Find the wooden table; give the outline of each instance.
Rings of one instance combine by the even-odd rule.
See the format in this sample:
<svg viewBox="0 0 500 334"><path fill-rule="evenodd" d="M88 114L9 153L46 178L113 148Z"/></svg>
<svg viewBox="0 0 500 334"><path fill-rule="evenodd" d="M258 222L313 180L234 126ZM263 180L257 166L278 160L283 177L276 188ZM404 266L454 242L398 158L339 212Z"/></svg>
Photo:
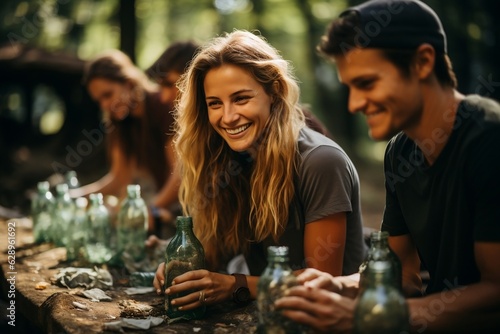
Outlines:
<svg viewBox="0 0 500 334"><path fill-rule="evenodd" d="M94 302L80 295L81 289L69 289L50 284L43 290L36 289L36 285L42 282L50 283L52 278L60 268L67 266L64 248L54 248L49 244L34 245L29 219L16 219L8 221L0 220L0 247L1 271L0 284L2 295L2 307L7 313L9 324L6 329L21 333L25 331L18 328L34 328L46 333L58 333L83 334L104 332L104 323L119 320L126 308L124 304L137 303L152 306L151 316L163 316L163 298L152 292L147 294L130 296L125 293L126 286L119 283L124 279L115 279L113 289L105 291L113 300L109 302ZM256 307L254 303L238 308L232 301L224 304L209 306L204 319L170 324L164 323L148 330L147 333L255 333L257 328ZM74 305L84 304L88 309L80 309ZM125 329L126 332L140 332L137 330Z"/></svg>

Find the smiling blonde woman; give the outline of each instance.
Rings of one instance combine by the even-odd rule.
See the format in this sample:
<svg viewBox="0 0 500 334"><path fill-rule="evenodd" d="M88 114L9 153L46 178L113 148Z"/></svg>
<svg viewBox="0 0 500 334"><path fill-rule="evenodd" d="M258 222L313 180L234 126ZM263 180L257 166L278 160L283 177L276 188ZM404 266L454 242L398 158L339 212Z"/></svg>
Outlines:
<svg viewBox="0 0 500 334"><path fill-rule="evenodd" d="M297 270L312 267L337 275L356 272L365 254L360 213L359 182L356 170L346 153L332 140L306 127L299 101L300 90L288 64L270 44L261 37L247 31L235 31L224 36L215 38L200 50L179 83L180 98L176 111L176 136L174 140L180 163L182 176L180 199L184 212L193 217L195 232L204 246L209 270L197 270L178 276L166 293L173 294L188 289L197 291L175 301L185 309L189 309L230 299L241 286L249 289L251 298L255 298L257 280L266 265L266 247L272 245L285 245L289 247L292 267ZM251 274L243 279L219 273L231 258L243 253ZM155 285L160 293L160 284L164 277L162 264L157 271ZM206 297L199 301L200 292Z"/></svg>

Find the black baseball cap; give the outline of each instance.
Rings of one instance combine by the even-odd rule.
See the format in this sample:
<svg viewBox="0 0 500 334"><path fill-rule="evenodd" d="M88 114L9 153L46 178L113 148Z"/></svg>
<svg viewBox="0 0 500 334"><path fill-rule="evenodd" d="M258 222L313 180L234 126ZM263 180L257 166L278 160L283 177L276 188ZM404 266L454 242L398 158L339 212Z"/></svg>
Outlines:
<svg viewBox="0 0 500 334"><path fill-rule="evenodd" d="M371 0L357 6L351 7L340 14L341 17L353 12L357 12L360 22L360 34L364 34L362 39L360 39L361 47L378 48L392 48L396 49L409 48L415 48L424 43L429 43L434 47L437 53L447 54L447 42L445 33L440 20L436 13L427 5L423 2L418 0Z"/></svg>

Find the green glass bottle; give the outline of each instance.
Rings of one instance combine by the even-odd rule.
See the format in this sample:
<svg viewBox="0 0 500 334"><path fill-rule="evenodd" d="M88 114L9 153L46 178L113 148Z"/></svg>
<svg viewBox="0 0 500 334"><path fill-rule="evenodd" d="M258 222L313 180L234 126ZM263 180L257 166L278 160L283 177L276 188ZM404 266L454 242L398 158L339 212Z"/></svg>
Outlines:
<svg viewBox="0 0 500 334"><path fill-rule="evenodd" d="M134 184L127 185L127 198L122 201L118 215L117 234L117 252L118 256L122 261L125 258L137 262L143 260L145 256L145 241L147 237L148 217L148 212L147 207L144 201L141 197L140 189L140 185Z"/></svg>
<svg viewBox="0 0 500 334"><path fill-rule="evenodd" d="M53 221L50 228L51 240L58 246L66 246L68 239L68 231L73 221L75 209L75 202L70 198L68 185L64 183L56 185L56 199L52 214Z"/></svg>
<svg viewBox="0 0 500 334"><path fill-rule="evenodd" d="M37 192L33 198L31 204L31 215L33 223L33 234L35 243L51 242L49 233L51 221L51 213L55 204L55 200L50 190L50 186L48 181L42 181L37 183Z"/></svg>
<svg viewBox="0 0 500 334"><path fill-rule="evenodd" d="M405 299L398 288L395 284L394 272L391 261L373 261L365 270L367 275L366 286L359 298L354 313L354 328L353 332L356 334L392 334L409 333L409 313L407 304Z"/></svg>
<svg viewBox="0 0 500 334"><path fill-rule="evenodd" d="M76 171L72 170L70 170L66 172L64 176L65 180L65 183L68 184L69 189L75 189L80 187L80 184L77 175Z"/></svg>
<svg viewBox="0 0 500 334"><path fill-rule="evenodd" d="M373 262L380 261L387 261L392 263L391 269L393 272L394 285L402 292L402 268L401 263L397 255L393 252L389 246L388 241L389 233L384 231L371 232L370 239L371 245L367 257L360 267L359 273L360 271L359 295L362 293L367 284L367 275L366 270Z"/></svg>
<svg viewBox="0 0 500 334"><path fill-rule="evenodd" d="M205 253L202 245L193 232L193 225L192 218L188 216L178 216L176 220L176 233L166 248L165 269L165 284L164 289L170 287L174 278L186 272L205 268ZM190 294L195 291L187 291L182 293L171 295L166 295L165 300L165 307L166 313L169 318L199 319L205 314L206 307L202 306L196 309L185 311L180 310L171 304L171 300Z"/></svg>
<svg viewBox="0 0 500 334"><path fill-rule="evenodd" d="M112 235L111 230L110 214L103 201L103 197L102 193L94 193L89 195L90 205L86 213L88 222L88 239L85 246L85 257L90 263L99 264L106 263L112 258L113 254L110 244Z"/></svg>
<svg viewBox="0 0 500 334"><path fill-rule="evenodd" d="M75 208L74 215L72 223L68 227L67 233L66 254L66 258L68 261L79 260L81 259L81 252L87 241L88 227L86 209L88 203L87 199L83 197L78 197L80 198L75 199Z"/></svg>
<svg viewBox="0 0 500 334"><path fill-rule="evenodd" d="M270 246L267 250L268 253L267 258L268 262L267 266L259 278L257 286L257 302L259 325L258 333L302 333L304 329L300 325L281 315L280 312L275 310L274 303L276 300L283 296L285 291L289 288L298 284L295 276L289 264L289 251L287 246Z"/></svg>

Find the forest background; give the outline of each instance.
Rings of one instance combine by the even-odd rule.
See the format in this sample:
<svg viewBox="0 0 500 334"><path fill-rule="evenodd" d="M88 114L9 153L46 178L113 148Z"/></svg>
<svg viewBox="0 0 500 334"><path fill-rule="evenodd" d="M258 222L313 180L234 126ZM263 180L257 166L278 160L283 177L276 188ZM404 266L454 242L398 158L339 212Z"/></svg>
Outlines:
<svg viewBox="0 0 500 334"><path fill-rule="evenodd" d="M79 143L86 139L84 132L98 126L99 113L93 104L78 103L73 107L66 96L58 98L56 94L69 95L73 94L57 88L58 83L51 83L56 88L36 89L34 81L44 82L44 77L59 71L81 75L82 62L109 48L120 49L127 53L141 69L148 68L170 43L180 40L192 40L202 44L217 35L237 29L258 31L291 62L301 86L301 99L326 125L335 139L355 161L362 180L363 207L366 225L375 227L379 224L383 207L383 178L381 163L386 142L373 142L368 136L365 122L361 115L352 116L347 111L347 91L338 81L334 65L317 54L316 47L328 24L345 8L363 2L357 0L94 0L3 0L0 9L0 114L0 155L5 162L0 169L0 207L26 211L27 198L37 181L48 178L55 172L76 169L82 183L93 181L106 171L106 163L100 143L93 146L91 152L73 166L68 163L69 147L76 151ZM459 81L459 91L468 94L478 94L500 100L500 0L424 0L439 14L448 37L448 51ZM14 58L23 58L25 64L30 61L28 52L22 50L36 50L41 63L37 68L27 66L24 72ZM37 94L42 94L42 100L56 99L43 110L35 106ZM49 72L35 75L44 65ZM14 57L12 47L18 52Z"/></svg>

